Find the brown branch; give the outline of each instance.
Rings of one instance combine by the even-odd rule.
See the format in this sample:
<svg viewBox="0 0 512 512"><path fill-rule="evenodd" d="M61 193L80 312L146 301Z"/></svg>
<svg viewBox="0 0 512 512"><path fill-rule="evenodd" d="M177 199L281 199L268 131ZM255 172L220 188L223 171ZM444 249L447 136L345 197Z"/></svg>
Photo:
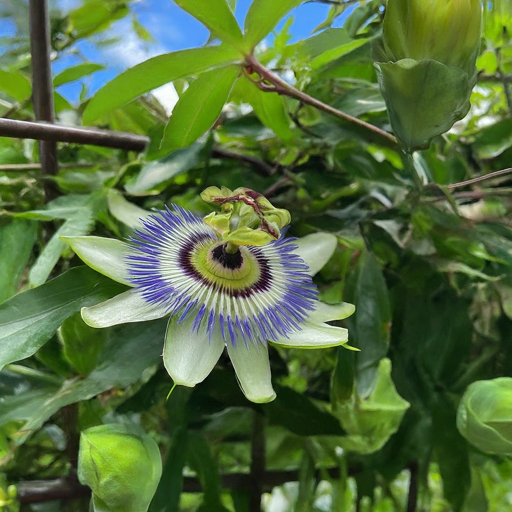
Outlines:
<svg viewBox="0 0 512 512"><path fill-rule="evenodd" d="M66 500L89 496L90 489L66 478L61 478L54 480L45 480L23 481L17 485L18 493L18 500L22 503L35 503L56 500ZM263 492L270 492L274 487L282 485L288 482L299 481L299 470L275 470L265 471L261 478L261 488ZM250 492L253 484L251 475L246 473L232 473L221 476L222 488L229 489L246 490ZM183 492L192 493L199 493L203 491L202 487L198 479L193 477L184 477L183 484ZM315 479L324 479L326 474L333 480L340 479L340 471L339 466L315 471ZM359 467L349 468L349 476L353 476L361 472Z"/></svg>
<svg viewBox="0 0 512 512"><path fill-rule="evenodd" d="M148 137L128 133L105 130L91 129L72 127L43 123L22 121L0 118L0 137L10 137L63 142L85 144L129 150L138 151L143 151L149 141Z"/></svg>
<svg viewBox="0 0 512 512"><path fill-rule="evenodd" d="M2 114L1 118L8 118L19 110L23 109L30 103L31 99L32 98L27 98L27 99L20 103L15 104Z"/></svg>
<svg viewBox="0 0 512 512"><path fill-rule="evenodd" d="M55 121L51 60L50 24L48 6L48 0L29 0L29 24L32 72L32 85L34 109L37 120L51 123ZM39 156L42 166L42 174L49 176L57 175L58 167L57 143L53 141L39 141ZM59 195L58 187L54 181L47 179L44 183L44 189L47 200L53 199Z"/></svg>
<svg viewBox="0 0 512 512"><path fill-rule="evenodd" d="M265 448L266 450L265 427L265 417L261 414L255 411L254 413L251 444L251 464L250 473L251 483L249 507L249 512L261 512L261 497L263 493L262 485L265 472L266 461Z"/></svg>
<svg viewBox="0 0 512 512"><path fill-rule="evenodd" d="M458 188L475 184L484 181L498 177L510 174L512 173L512 168L507 168L502 170L496 171L480 176L464 181L453 184L450 184L446 186L449 190L452 190ZM436 187L438 184L430 184L426 186L429 188Z"/></svg>
<svg viewBox="0 0 512 512"><path fill-rule="evenodd" d="M479 74L477 78L479 82L501 82L512 83L512 75L508 74L491 75L483 74Z"/></svg>
<svg viewBox="0 0 512 512"><path fill-rule="evenodd" d="M252 156L244 154L234 152L218 147L212 150L212 157L232 159L251 165L258 173L267 176L271 176L275 174L278 168L277 166L273 166L266 162L262 160Z"/></svg>
<svg viewBox="0 0 512 512"><path fill-rule="evenodd" d="M409 467L410 477L409 490L408 494L407 507L406 512L416 512L418 496L419 474L419 464L415 461L410 463Z"/></svg>
<svg viewBox="0 0 512 512"><path fill-rule="evenodd" d="M20 172L37 171L41 170L41 163L28 163L26 164L6 164L0 165L0 172ZM104 162L98 162L94 163L90 162L84 163L66 163L59 166L60 169L74 169L91 168L109 165L113 165L117 162L113 161L108 161Z"/></svg>
<svg viewBox="0 0 512 512"><path fill-rule="evenodd" d="M263 79L256 83L260 89L266 92L274 92L278 94L295 98L303 103L314 107L320 110L358 126L378 137L382 143L388 146L396 147L397 143L396 138L387 132L371 124L349 115L297 89L273 73L259 62L253 55L249 55L245 60L246 69L249 74L256 73Z"/></svg>

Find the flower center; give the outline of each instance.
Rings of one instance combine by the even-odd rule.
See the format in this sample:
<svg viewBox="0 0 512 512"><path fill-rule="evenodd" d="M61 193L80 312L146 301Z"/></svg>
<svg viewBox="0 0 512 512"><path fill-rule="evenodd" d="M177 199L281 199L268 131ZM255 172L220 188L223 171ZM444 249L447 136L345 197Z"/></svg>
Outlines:
<svg viewBox="0 0 512 512"><path fill-rule="evenodd" d="M220 291L230 294L235 294L252 288L259 282L262 275L261 270L261 263L253 253L247 247L239 247L237 251L233 253L227 251L227 244L224 242L203 246L198 245L192 252L190 259L193 268L200 278L216 288Z"/></svg>

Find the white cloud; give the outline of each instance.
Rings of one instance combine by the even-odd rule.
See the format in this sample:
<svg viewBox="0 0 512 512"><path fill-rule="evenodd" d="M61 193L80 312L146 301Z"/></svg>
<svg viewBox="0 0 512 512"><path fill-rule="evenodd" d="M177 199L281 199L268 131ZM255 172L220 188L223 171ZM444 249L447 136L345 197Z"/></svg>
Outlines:
<svg viewBox="0 0 512 512"><path fill-rule="evenodd" d="M172 83L168 83L154 90L152 93L158 100L164 108L167 114L170 115L179 98L179 97Z"/></svg>
<svg viewBox="0 0 512 512"><path fill-rule="evenodd" d="M118 39L118 41L104 48L102 52L107 61L107 65L117 68L125 69L136 65L152 57L165 53L165 49L161 44L142 41L133 30L130 18L124 18L115 23L107 33L107 37L112 37ZM105 38L105 34L101 37Z"/></svg>

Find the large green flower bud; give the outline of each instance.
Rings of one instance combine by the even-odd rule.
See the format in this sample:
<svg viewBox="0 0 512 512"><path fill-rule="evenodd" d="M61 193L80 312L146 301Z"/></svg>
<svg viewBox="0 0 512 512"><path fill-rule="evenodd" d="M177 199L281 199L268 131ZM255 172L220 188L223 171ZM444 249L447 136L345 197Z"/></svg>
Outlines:
<svg viewBox="0 0 512 512"><path fill-rule="evenodd" d="M461 434L472 444L482 451L493 454L512 455L512 378L505 377L486 381L478 381L470 385L464 394L458 409L457 426Z"/></svg>
<svg viewBox="0 0 512 512"><path fill-rule="evenodd" d="M474 66L479 47L482 20L481 9L481 0L389 0L384 23L384 42L392 60L413 59L417 61L431 59L450 66L468 70L468 66Z"/></svg>
<svg viewBox="0 0 512 512"><path fill-rule="evenodd" d="M162 466L160 453L157 445L153 439L143 433L135 432L123 425L112 424L93 427L83 431L81 435L78 468L78 476L81 483L90 487L93 494L92 501L95 512L146 512L157 488L161 476Z"/></svg>
<svg viewBox="0 0 512 512"><path fill-rule="evenodd" d="M388 0L384 22L384 32L382 40L375 45L376 62L381 90L386 102L392 127L398 139L408 152L418 149L427 148L434 137L446 132L469 112L471 91L476 82L476 60L479 49L482 21L482 9L481 0Z"/></svg>

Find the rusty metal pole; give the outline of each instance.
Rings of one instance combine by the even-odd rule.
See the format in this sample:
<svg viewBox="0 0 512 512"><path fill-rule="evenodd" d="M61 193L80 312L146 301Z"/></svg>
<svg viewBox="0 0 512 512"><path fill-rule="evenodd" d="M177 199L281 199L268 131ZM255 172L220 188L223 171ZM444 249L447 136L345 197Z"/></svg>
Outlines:
<svg viewBox="0 0 512 512"><path fill-rule="evenodd" d="M53 94L53 87L51 67L51 60L50 25L47 0L29 0L29 17L32 75L32 83L34 110L37 120L53 124L55 120ZM58 170L57 151L57 143L52 141L39 141L39 147L40 159L43 176L55 176ZM56 183L51 180L45 180L44 186L47 199L50 200L58 195Z"/></svg>

